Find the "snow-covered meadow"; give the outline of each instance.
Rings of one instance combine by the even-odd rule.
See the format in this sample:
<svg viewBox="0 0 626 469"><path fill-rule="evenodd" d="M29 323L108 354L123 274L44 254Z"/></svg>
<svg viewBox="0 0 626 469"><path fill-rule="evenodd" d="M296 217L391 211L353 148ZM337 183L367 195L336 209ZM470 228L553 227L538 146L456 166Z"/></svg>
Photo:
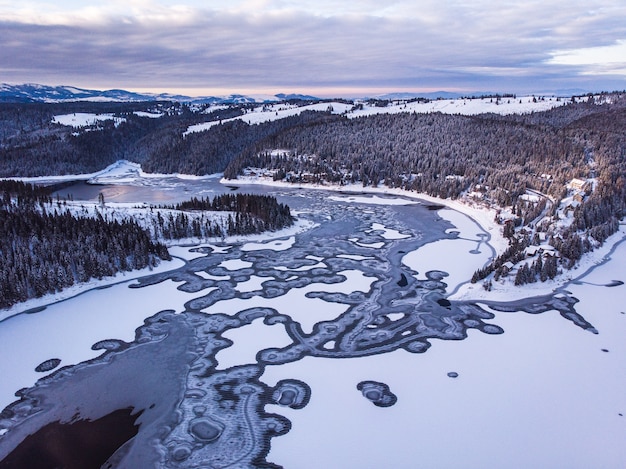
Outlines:
<svg viewBox="0 0 626 469"><path fill-rule="evenodd" d="M502 114L519 114L543 111L567 104L568 100L564 98L524 96L515 98L501 98L446 99L427 101L415 101L411 102L401 101L394 101L386 106L378 106L370 104L366 101L355 101L352 105L344 102L324 102L299 106L285 103L260 105L240 116L228 119L212 121L193 125L187 128L183 135L207 130L216 125L235 120L240 120L252 125L273 121L300 114L306 111L329 111L334 114L340 114L353 118L382 114L417 113L421 114L438 112L446 114L474 115L487 113Z"/></svg>
<svg viewBox="0 0 626 469"><path fill-rule="evenodd" d="M114 125L118 125L125 121L126 119L106 113L102 114L86 113L74 113L68 114L54 116L52 123L73 127L78 129L93 126L106 121L113 121Z"/></svg>

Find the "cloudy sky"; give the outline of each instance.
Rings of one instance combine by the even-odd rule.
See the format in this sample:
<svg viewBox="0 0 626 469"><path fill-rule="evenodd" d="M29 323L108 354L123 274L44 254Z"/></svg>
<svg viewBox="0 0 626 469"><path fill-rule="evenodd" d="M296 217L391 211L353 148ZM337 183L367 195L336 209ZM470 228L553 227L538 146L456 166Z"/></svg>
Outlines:
<svg viewBox="0 0 626 469"><path fill-rule="evenodd" d="M101 89L118 88L141 91L164 91L198 95L204 94L301 92L325 96L344 96L395 91L489 91L521 93L568 89L593 91L626 89L626 1L622 0L386 0L46 0L0 0L0 82L16 84L25 82Z"/></svg>

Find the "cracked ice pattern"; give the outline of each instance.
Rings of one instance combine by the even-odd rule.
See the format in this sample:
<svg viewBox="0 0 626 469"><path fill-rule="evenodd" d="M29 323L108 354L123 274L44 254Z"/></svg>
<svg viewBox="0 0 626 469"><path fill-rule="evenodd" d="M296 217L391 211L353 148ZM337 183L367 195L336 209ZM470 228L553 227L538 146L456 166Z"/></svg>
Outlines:
<svg viewBox="0 0 626 469"><path fill-rule="evenodd" d="M459 234L427 207L415 205L393 207L353 205L329 201L319 193L312 192L287 202L310 211L306 216L318 223L317 227L297 236L287 249L273 250L275 244L255 245L253 250L234 245L230 249L196 248L201 255L177 270L143 278L133 289L170 280L181 283L179 289L191 294L181 313L161 312L146 320L146 324L137 330L136 340L129 344L111 338L93 345L94 350L104 350L104 354L96 360L60 370L42 380L36 387L21 392L21 400L6 408L0 419L0 459L18 444L22 436L53 419L93 418L129 406L145 411L138 420L142 425L134 443L111 457L111 467L275 467L265 460L272 438L285 434L292 424L284 417L264 412L268 403L300 410L308 403L312 390L299 380L284 380L271 387L259 380L266 366L277 366L309 357L344 359L392 352L401 348L410 353L426 353L434 340L465 340L469 328L488 334L503 334L502 328L490 322L496 315L475 303L447 300L446 271L415 272L401 262L405 255L428 243L444 238L455 239ZM267 326L284 328L290 344L258 350L255 362L218 370L216 354L234 344L222 334L250 324L257 319ZM482 302L494 311L540 313L553 309L581 328L596 331L573 307L578 300L563 293L505 303ZM340 313L319 320L307 318L314 325L303 328L302 305L295 303L274 307L280 299L294 292L304 292L302 301L317 300L322 304L340 306ZM363 396L379 407L389 407L398 399L385 383L364 380L356 386ZM117 396L98 397L106 378L115 382L125 376L133 383L131 389ZM360 272L360 288L351 289L347 276ZM469 254L488 248L485 233ZM80 396L70 406L62 392Z"/></svg>

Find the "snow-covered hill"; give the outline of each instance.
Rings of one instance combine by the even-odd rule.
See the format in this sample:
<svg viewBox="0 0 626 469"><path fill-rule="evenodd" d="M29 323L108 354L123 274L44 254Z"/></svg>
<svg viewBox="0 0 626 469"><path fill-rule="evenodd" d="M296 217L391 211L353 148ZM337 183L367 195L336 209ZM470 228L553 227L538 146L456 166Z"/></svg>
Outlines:
<svg viewBox="0 0 626 469"><path fill-rule="evenodd" d="M12 85L6 84L0 84L0 101L9 102L55 102L78 101L121 102L127 102L153 100L155 98L144 95L123 90L108 90L104 91L83 89L70 86L50 86L35 84Z"/></svg>
<svg viewBox="0 0 626 469"><path fill-rule="evenodd" d="M226 96L211 96L195 97L165 93L161 94L142 94L119 89L105 90L98 90L84 89L71 86L51 86L36 84L27 84L13 85L4 83L0 85L0 102L41 102L56 103L74 101L112 102L166 101L189 102L199 104L244 104L267 103L289 100L316 100L320 99L312 96L294 94L260 95L249 95L233 94Z"/></svg>
<svg viewBox="0 0 626 469"><path fill-rule="evenodd" d="M571 102L571 98L520 96L522 97L499 98L491 97L475 98L469 99L465 98L407 101L393 101L388 105L383 107L370 105L366 101L359 104L357 109L350 112L349 117L358 117L376 114L390 114L407 112L426 113L440 112L446 114L473 115L491 113L504 115L511 114L522 114L547 110Z"/></svg>
<svg viewBox="0 0 626 469"><path fill-rule="evenodd" d="M350 105L343 102L323 102L299 106L294 104L280 103L271 105L267 104L257 107L240 116L224 120L218 120L191 125L183 135L205 131L218 124L234 120L241 120L249 124L257 124L273 121L300 114L305 111L329 111L335 114L343 114L350 118L355 118L379 114L418 113L422 114L439 112L447 114L475 115L489 113L505 115L512 114L523 114L542 111L567 104L573 98L564 98L525 96L513 98L480 98L466 99L462 98L429 100L425 99L416 101L403 99L390 101L386 106L377 106L370 100L357 100Z"/></svg>

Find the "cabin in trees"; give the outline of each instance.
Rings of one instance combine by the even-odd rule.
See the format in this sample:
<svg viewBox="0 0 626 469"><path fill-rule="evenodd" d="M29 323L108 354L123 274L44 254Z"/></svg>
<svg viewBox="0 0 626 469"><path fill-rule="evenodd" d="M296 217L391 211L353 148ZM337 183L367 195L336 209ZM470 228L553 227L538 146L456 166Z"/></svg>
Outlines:
<svg viewBox="0 0 626 469"><path fill-rule="evenodd" d="M585 179L573 178L568 185L569 188L575 191L581 192L585 194L589 194L592 189L592 185L590 180Z"/></svg>
<svg viewBox="0 0 626 469"><path fill-rule="evenodd" d="M548 244L542 244L544 245L537 246L533 245L529 246L525 249L525 253L526 257L543 257L544 259L550 257L559 257L558 253L554 247Z"/></svg>

